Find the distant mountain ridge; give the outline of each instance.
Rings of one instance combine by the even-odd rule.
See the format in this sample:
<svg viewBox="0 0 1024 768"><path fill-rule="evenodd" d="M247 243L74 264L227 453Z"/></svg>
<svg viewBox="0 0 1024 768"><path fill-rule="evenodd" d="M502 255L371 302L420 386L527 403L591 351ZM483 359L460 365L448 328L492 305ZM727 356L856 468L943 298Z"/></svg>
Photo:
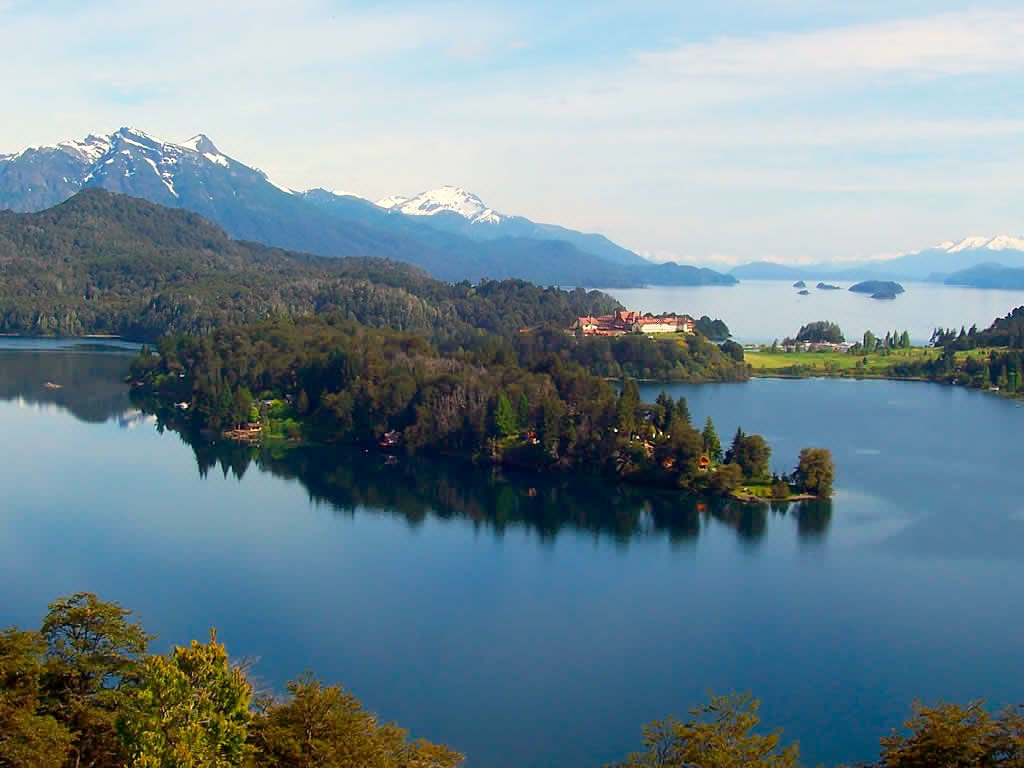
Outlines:
<svg viewBox="0 0 1024 768"><path fill-rule="evenodd" d="M165 142L137 129L124 127L111 134L29 148L15 154L0 155L0 208L29 213L48 209L86 188L99 188L198 213L223 227L234 238L325 256L384 257L417 265L437 278L450 281L519 278L543 285L631 287L668 279L670 284L732 284L736 279L710 270L674 265L664 270L600 236L580 233L482 209L470 219L465 216L484 204L466 192L457 196L472 207L461 209L456 200L429 215L403 215L359 198L318 189L298 193L274 182L265 172L249 166L220 151L211 139L201 133L182 143Z"/></svg>
<svg viewBox="0 0 1024 768"><path fill-rule="evenodd" d="M1024 269L1024 237L1000 235L996 236L971 236L958 241L946 241L921 251L903 254L894 258L855 262L824 263L805 265L789 265L766 261L753 262L733 268L728 273L741 279L786 280L804 280L825 278L856 281L869 279L931 281L941 281L952 274L982 266L994 266Z"/></svg>
<svg viewBox="0 0 1024 768"><path fill-rule="evenodd" d="M476 240L485 240L506 237L528 238L542 240L559 240L571 243L581 251L591 253L611 262L632 266L651 266L651 262L634 252L618 245L602 235L594 233L583 233L556 225L537 223L525 217L501 213L488 206L475 194L457 186L447 185L410 197L395 195L376 201L376 205L386 210L410 216L419 216L427 224L442 230L461 234Z"/></svg>

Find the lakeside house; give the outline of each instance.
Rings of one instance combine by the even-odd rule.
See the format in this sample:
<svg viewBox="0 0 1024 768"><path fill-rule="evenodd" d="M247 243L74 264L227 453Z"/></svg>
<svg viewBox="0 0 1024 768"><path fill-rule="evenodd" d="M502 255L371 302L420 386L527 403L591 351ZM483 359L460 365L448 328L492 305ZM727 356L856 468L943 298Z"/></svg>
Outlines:
<svg viewBox="0 0 1024 768"><path fill-rule="evenodd" d="M581 332L585 335L600 336L616 336L635 333L652 334L677 333L694 334L695 320L688 315L680 315L670 314L658 316L649 313L645 314L634 311L621 311L609 315L579 317L570 329L573 332Z"/></svg>
<svg viewBox="0 0 1024 768"><path fill-rule="evenodd" d="M832 342L793 342L795 343L782 345L780 348L785 352L822 352L829 351L846 353L851 350L854 344L849 342L836 343Z"/></svg>

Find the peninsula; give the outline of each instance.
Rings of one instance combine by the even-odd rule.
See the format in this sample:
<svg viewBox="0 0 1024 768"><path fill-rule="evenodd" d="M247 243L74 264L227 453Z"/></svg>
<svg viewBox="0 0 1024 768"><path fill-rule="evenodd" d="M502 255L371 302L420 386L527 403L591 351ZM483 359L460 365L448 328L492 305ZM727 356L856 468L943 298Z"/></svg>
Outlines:
<svg viewBox="0 0 1024 768"><path fill-rule="evenodd" d="M770 448L762 437L738 431L725 453L709 420L702 432L691 425L685 398L675 401L664 395L651 404L641 402L636 382L626 378L621 388L575 364L556 363L543 349L514 357L498 344L441 351L419 336L359 326L337 315L293 320L275 320L221 329L206 337L184 335L162 338L158 355L146 350L131 365L132 393L137 405L173 428L218 440L273 441L282 447L304 444L354 444L411 456L418 453L451 455L479 465L498 464L537 471L568 471L601 475L623 482L709 495L750 496L786 500L802 495L827 496L831 494L831 457L820 452L807 455L814 467L797 467L789 478L772 477L769 472ZM587 346L591 341L561 334L568 344Z"/></svg>

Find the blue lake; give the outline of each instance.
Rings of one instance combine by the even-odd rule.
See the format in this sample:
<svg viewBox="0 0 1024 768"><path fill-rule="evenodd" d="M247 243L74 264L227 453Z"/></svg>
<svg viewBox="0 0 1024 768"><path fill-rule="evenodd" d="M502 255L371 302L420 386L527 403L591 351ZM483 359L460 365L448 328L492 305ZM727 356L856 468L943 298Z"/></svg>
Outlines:
<svg viewBox="0 0 1024 768"><path fill-rule="evenodd" d="M837 495L830 507L768 509L698 506L676 495L613 487L591 479L502 474L426 459L386 466L378 456L349 451L309 451L254 461L248 449L192 446L133 409L121 380L129 358L122 352L0 342L0 624L37 625L49 599L86 589L134 608L163 648L206 635L213 624L234 655L258 658L255 675L275 689L307 668L352 690L379 715L464 751L474 767L599 766L638 746L643 722L697 705L709 691L750 690L762 699L764 721L800 741L806 765L876 757L878 738L906 717L912 700L987 698L994 705L1019 701L1024 683L1024 478L1017 467L1022 405L982 393L919 383L810 380L667 387L687 397L695 422L711 415L725 441L739 425L770 440L776 469L790 469L806 444L830 447L838 465Z"/></svg>
<svg viewBox="0 0 1024 768"><path fill-rule="evenodd" d="M883 338L887 332L908 330L915 345L927 344L935 327L988 327L993 320L1024 304L1024 290L985 290L932 283L905 283L905 292L893 301L875 300L863 294L848 292L849 282L836 282L843 290L817 290L813 281L808 283L809 296L800 296L788 281L744 281L734 286L674 287L653 287L633 289L612 289L606 291L630 309L654 313L677 312L724 319L739 343L767 343L796 335L802 325L820 319L838 323L849 341L859 341L868 329Z"/></svg>

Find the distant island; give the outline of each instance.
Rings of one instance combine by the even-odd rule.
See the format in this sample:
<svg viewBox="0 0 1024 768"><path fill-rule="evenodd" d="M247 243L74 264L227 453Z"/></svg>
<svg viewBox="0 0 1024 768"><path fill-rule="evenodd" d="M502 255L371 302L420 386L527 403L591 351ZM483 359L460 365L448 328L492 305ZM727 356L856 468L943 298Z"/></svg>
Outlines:
<svg viewBox="0 0 1024 768"><path fill-rule="evenodd" d="M823 282L819 282L816 287L817 289L822 290L840 290L840 287L836 285L830 284Z"/></svg>
<svg viewBox="0 0 1024 768"><path fill-rule="evenodd" d="M852 292L869 294L872 299L895 299L897 295L903 293L905 290L902 285L894 281L868 280L853 285L848 290Z"/></svg>
<svg viewBox="0 0 1024 768"><path fill-rule="evenodd" d="M806 289L805 289L798 291L798 295L805 296L810 295L810 291Z"/></svg>
<svg viewBox="0 0 1024 768"><path fill-rule="evenodd" d="M794 289L795 288L799 288L801 289L806 288L806 284L803 280L799 280L793 284Z"/></svg>

